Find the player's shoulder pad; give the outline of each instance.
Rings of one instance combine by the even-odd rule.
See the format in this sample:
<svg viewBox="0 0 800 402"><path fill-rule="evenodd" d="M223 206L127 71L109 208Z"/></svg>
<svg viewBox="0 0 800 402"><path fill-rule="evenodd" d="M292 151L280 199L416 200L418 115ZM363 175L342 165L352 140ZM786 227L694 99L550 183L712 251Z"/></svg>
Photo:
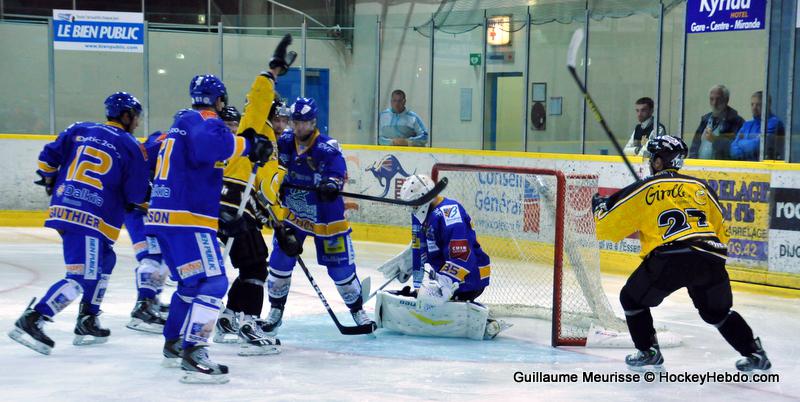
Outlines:
<svg viewBox="0 0 800 402"><path fill-rule="evenodd" d="M337 140L329 137L325 135L320 134L317 140L318 148L322 151L329 154L341 154L342 150L340 145Z"/></svg>
<svg viewBox="0 0 800 402"><path fill-rule="evenodd" d="M449 226L461 223L463 222L460 205L452 200L445 199L434 209L434 214L443 219L445 226Z"/></svg>

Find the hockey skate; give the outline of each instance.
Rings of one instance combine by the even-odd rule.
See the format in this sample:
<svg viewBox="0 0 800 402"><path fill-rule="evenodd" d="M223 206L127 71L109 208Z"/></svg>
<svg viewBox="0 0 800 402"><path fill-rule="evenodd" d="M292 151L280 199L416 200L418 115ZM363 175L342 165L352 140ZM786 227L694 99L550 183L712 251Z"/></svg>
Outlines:
<svg viewBox="0 0 800 402"><path fill-rule="evenodd" d="M271 307L266 320L258 320L257 323L265 335L272 337L276 336L277 330L282 324L282 316L284 311L282 307Z"/></svg>
<svg viewBox="0 0 800 402"><path fill-rule="evenodd" d="M236 313L231 310L226 308L221 314L217 321L213 341L216 343L237 343L239 340L238 332L239 326Z"/></svg>
<svg viewBox="0 0 800 402"><path fill-rule="evenodd" d="M483 338L485 340L489 340L493 339L501 332L513 326L513 324L508 323L502 320L488 319L487 322Z"/></svg>
<svg viewBox="0 0 800 402"><path fill-rule="evenodd" d="M244 356L268 355L280 353L280 340L272 336L269 336L263 332L255 317L251 316L245 316L241 321L238 333L240 341L240 350L237 355Z"/></svg>
<svg viewBox="0 0 800 402"><path fill-rule="evenodd" d="M134 330L150 333L158 334L162 333L166 321L159 313L157 303L154 299L144 299L137 302L131 314L131 321L125 326L128 328Z"/></svg>
<svg viewBox="0 0 800 402"><path fill-rule="evenodd" d="M154 307L156 311L162 315L162 317L166 319L167 315L168 315L169 311L170 304L168 304L164 303L159 300L158 295L154 300Z"/></svg>
<svg viewBox="0 0 800 402"><path fill-rule="evenodd" d="M19 319L15 322L14 327L8 334L10 338L23 345L35 351L48 356L54 346L54 341L43 332L43 325L45 321L51 322L53 320L35 311L32 307L35 301L35 297Z"/></svg>
<svg viewBox="0 0 800 402"><path fill-rule="evenodd" d="M740 371L748 372L754 370L769 370L771 367L771 363L766 354L762 346L759 338L754 338L754 343L756 351L749 356L744 357L736 362L736 368Z"/></svg>
<svg viewBox="0 0 800 402"><path fill-rule="evenodd" d="M95 344L99 344L107 342L110 335L110 330L106 328L101 328L98 317L99 313L95 314L89 313L89 305L81 302L79 315L77 319L76 326L74 330L75 337L73 340L73 345L79 346Z"/></svg>
<svg viewBox="0 0 800 402"><path fill-rule="evenodd" d="M177 368L181 367L181 363L182 359L181 355L182 349L182 341L181 337L173 340L165 340L164 346L162 351L164 358L161 363L162 367L171 368Z"/></svg>
<svg viewBox="0 0 800 402"><path fill-rule="evenodd" d="M636 353L626 356L625 360L628 368L634 371L659 371L663 369L663 364L664 360L659 348L658 345L653 345L648 351L637 351Z"/></svg>
<svg viewBox="0 0 800 402"><path fill-rule="evenodd" d="M182 351L181 367L183 372L180 382L185 383L198 384L223 384L229 382L228 373L228 367L224 365L218 364L210 360L207 353L207 346L203 345L196 345Z"/></svg>
<svg viewBox="0 0 800 402"><path fill-rule="evenodd" d="M362 309L351 313L351 317L352 316L355 323L360 326L363 325L371 325L373 333L377 329L377 325L374 321L370 319L365 310Z"/></svg>

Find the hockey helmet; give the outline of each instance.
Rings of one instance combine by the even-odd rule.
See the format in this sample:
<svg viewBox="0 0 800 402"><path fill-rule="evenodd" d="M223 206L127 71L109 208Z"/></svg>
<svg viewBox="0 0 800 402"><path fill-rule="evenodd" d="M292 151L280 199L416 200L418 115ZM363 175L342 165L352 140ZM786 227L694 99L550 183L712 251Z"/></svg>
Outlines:
<svg viewBox="0 0 800 402"><path fill-rule="evenodd" d="M223 103L227 103L227 91L223 82L215 76L210 74L198 75L193 78L189 86L190 97L193 105L212 106L216 103L217 98L221 98Z"/></svg>
<svg viewBox="0 0 800 402"><path fill-rule="evenodd" d="M663 135L650 139L647 144L647 150L651 155L650 159L652 160L657 156L661 158L664 164L664 169L679 169L683 167L684 160L688 154L688 147L682 139L669 135Z"/></svg>
<svg viewBox="0 0 800 402"><path fill-rule="evenodd" d="M413 201L418 199L435 188L435 186L431 178L425 175L419 174L415 174L406 178L400 190L400 199L404 201ZM430 203L425 204L417 207L413 207L412 213L420 222L424 222L429 210Z"/></svg>
<svg viewBox="0 0 800 402"><path fill-rule="evenodd" d="M317 118L318 110L317 104L313 98L298 98L291 107L290 110L291 120L296 121L310 121Z"/></svg>
<svg viewBox="0 0 800 402"><path fill-rule="evenodd" d="M224 121L232 121L239 122L241 119L241 114L236 107L232 106L225 106L219 114L220 118Z"/></svg>
<svg viewBox="0 0 800 402"><path fill-rule="evenodd" d="M126 111L134 113L136 115L140 115L142 111L142 106L136 97L126 92L115 92L106 98L104 103L106 111L106 118L118 118Z"/></svg>

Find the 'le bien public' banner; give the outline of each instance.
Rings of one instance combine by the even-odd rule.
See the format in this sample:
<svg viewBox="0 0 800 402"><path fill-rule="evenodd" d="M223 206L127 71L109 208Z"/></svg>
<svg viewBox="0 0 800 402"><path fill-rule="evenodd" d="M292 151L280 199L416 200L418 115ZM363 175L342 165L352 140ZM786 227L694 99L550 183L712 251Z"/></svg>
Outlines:
<svg viewBox="0 0 800 402"><path fill-rule="evenodd" d="M686 6L686 32L691 34L698 33L755 30L765 29L766 0L688 0Z"/></svg>
<svg viewBox="0 0 800 402"><path fill-rule="evenodd" d="M53 42L55 50L75 50L142 53L144 45L144 21L142 13L113 12L53 9Z"/></svg>

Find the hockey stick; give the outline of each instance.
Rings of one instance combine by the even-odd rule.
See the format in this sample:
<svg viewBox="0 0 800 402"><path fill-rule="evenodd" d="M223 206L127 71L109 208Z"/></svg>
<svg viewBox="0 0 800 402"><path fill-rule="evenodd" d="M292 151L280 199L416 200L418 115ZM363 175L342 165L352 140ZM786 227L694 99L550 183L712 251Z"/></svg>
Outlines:
<svg viewBox="0 0 800 402"><path fill-rule="evenodd" d="M444 190L448 183L447 178L442 178L434 187L432 190L415 200L410 201L366 195L341 191L338 194L345 197L370 201L381 202L395 205L416 207L430 202ZM287 183L283 185L290 188L308 191L319 191L315 188L297 185Z"/></svg>
<svg viewBox="0 0 800 402"><path fill-rule="evenodd" d="M368 324L355 326L345 326L341 324L329 305L326 299L300 256L297 256L297 261L325 307L328 313L334 322L341 334L346 335L360 335L369 334L374 332L374 328L372 324Z"/></svg>
<svg viewBox="0 0 800 402"><path fill-rule="evenodd" d="M573 78L580 89L596 121L599 123L630 171L630 172L636 180L640 179L634 168L628 159L619 143L611 131L602 115L588 92L587 88L578 76L575 68L578 50L583 39L584 33L583 29L579 28L573 35L568 49L567 62L567 67Z"/></svg>
<svg viewBox="0 0 800 402"><path fill-rule="evenodd" d="M371 293L368 297L363 300L363 303L365 303L372 298L380 291L384 289L387 286L399 276L399 272L391 278L378 288L375 292Z"/></svg>
<svg viewBox="0 0 800 402"><path fill-rule="evenodd" d="M254 163L246 185L245 190L240 203L237 209L236 216L236 220L242 217L254 185L255 180L257 172L259 165ZM234 236L229 236L227 240L225 245L225 249L223 257L223 261L225 261L230 253L231 248L234 240Z"/></svg>
<svg viewBox="0 0 800 402"><path fill-rule="evenodd" d="M304 273L317 294L340 333L344 335L357 335L370 334L374 332L373 325L370 324L354 326L345 326L341 324L318 286L299 254L296 258ZM270 217L275 224L279 222L271 208L266 208Z"/></svg>

